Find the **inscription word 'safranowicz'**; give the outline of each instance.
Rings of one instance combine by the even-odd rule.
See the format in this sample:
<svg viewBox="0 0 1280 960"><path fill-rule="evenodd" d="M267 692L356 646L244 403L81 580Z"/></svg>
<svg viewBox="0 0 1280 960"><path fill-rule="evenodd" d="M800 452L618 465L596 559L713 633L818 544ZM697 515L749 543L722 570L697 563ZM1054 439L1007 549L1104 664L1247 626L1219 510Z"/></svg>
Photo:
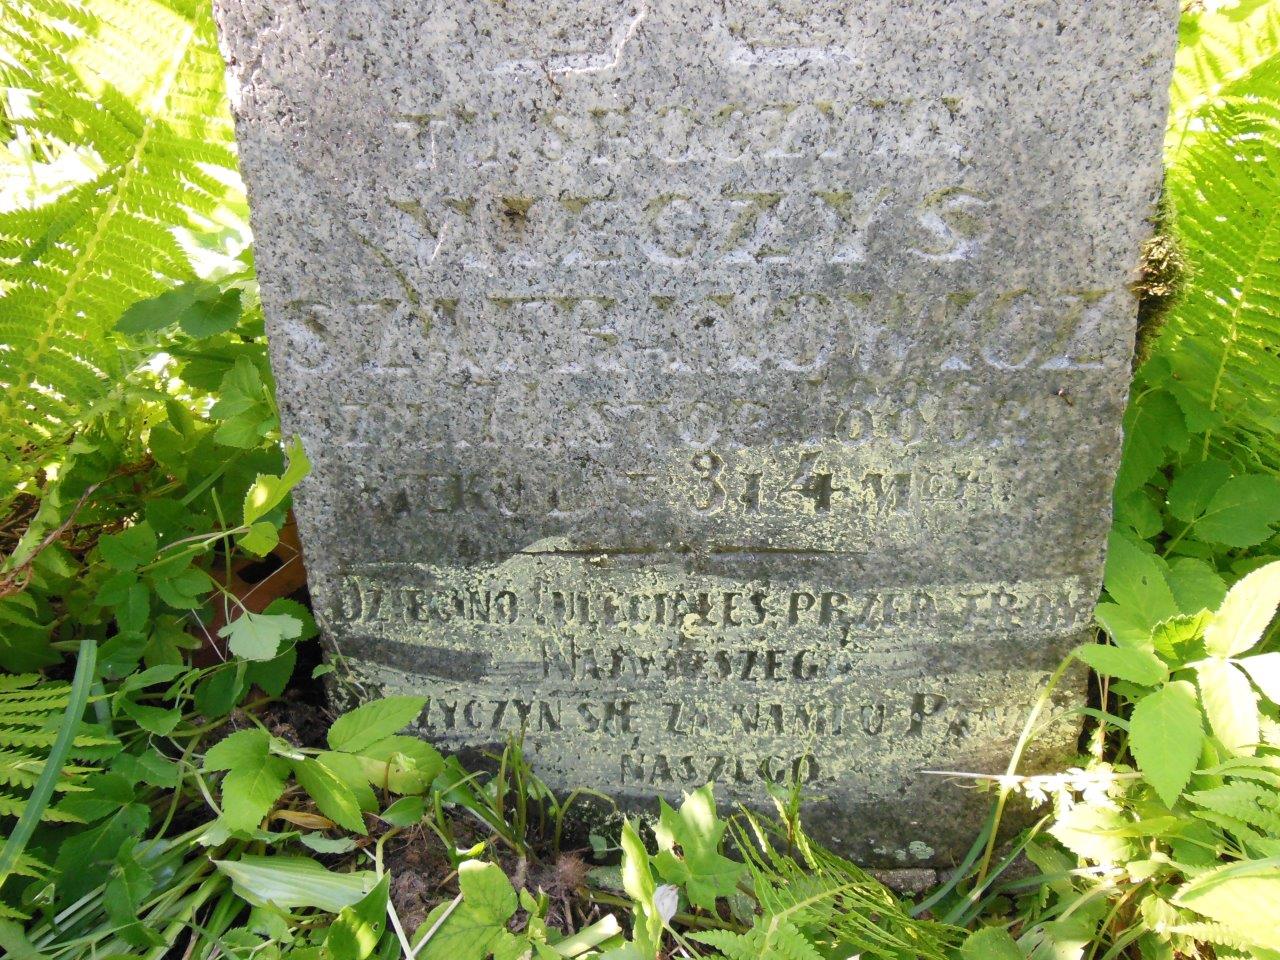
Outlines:
<svg viewBox="0 0 1280 960"><path fill-rule="evenodd" d="M300 433L315 468L295 498L313 595L329 649L342 653L361 691L426 695L419 731L451 749L481 749L522 733L537 768L552 786L599 788L631 804L717 781L722 798L760 804L777 783L805 783L813 833L870 864L948 864L971 836L984 801L925 770L1002 771L1029 704L1063 653L1087 634L1099 583L1136 321L1130 279L1155 209L1177 0L523 0L459 3L415 0L216 0L257 238L257 260L285 431ZM1077 729L1064 716L1040 741L1035 764L1069 753Z"/></svg>

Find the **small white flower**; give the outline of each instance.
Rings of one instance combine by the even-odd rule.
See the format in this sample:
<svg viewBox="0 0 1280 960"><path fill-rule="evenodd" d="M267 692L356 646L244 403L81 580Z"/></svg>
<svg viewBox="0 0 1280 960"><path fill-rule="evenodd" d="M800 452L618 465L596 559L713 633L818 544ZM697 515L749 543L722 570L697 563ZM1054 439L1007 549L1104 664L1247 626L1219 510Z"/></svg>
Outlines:
<svg viewBox="0 0 1280 960"><path fill-rule="evenodd" d="M665 884L658 887L654 893L654 905L664 924L669 925L677 910L678 904L678 887L672 884Z"/></svg>

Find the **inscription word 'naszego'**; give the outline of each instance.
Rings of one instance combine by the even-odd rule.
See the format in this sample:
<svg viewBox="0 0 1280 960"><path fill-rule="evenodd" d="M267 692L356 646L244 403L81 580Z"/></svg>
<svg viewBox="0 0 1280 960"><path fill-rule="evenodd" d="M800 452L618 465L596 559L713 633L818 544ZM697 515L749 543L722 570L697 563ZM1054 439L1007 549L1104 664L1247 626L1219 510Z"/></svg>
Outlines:
<svg viewBox="0 0 1280 960"><path fill-rule="evenodd" d="M804 784L811 832L868 863L951 863L981 816L982 800L923 770L1003 771L1029 705L1064 652L1087 635L1098 587L1136 317L1129 280L1156 196L1177 0L896 0L674 0L670 3L524 0L456 5L215 0L237 90L236 115L284 430L300 434L314 467L295 498L319 623L363 691L426 696L418 730L452 750L488 748L520 735L540 775L555 788L593 787L635 806L716 780L722 799L765 804L775 784ZM1063 689L1036 761L1067 754L1076 736Z"/></svg>

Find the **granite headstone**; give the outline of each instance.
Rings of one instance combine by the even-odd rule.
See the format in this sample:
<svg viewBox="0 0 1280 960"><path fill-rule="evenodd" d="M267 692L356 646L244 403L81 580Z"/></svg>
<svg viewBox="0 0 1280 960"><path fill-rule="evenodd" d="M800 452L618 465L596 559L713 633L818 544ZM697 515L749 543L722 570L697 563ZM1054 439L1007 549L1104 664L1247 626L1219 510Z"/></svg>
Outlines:
<svg viewBox="0 0 1280 960"><path fill-rule="evenodd" d="M1154 214L1177 0L462 0L218 0L284 428L301 435L315 468L295 497L311 585L325 637L365 694L417 692L430 698L419 729L446 748L484 747L522 731L537 769L553 787L584 785L632 800L717 782L720 799L763 802L770 783L803 782L813 833L867 862L915 866L948 862L972 837L985 801L932 771L1002 772L1030 703L1066 650L1087 636L1099 585L1135 328L1131 275ZM1035 763L1070 752L1079 727L1066 720L1041 738Z"/></svg>

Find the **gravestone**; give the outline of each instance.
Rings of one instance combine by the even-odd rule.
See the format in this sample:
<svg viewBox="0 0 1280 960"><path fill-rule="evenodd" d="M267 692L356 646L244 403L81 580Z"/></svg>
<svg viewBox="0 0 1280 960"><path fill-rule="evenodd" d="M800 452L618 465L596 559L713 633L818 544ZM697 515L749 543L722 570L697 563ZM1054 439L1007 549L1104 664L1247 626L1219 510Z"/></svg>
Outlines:
<svg viewBox="0 0 1280 960"><path fill-rule="evenodd" d="M1099 584L1137 314L1128 286L1154 211L1177 0L728 0L478 0L452 4L407 0L219 0L284 429L301 435L315 468L295 498L314 599L325 636L364 694L417 692L430 698L419 729L447 749L482 748L522 731L537 770L554 787L592 786L628 802L717 782L720 799L766 803L771 783L803 782L813 834L870 863L916 866L948 862L971 841L986 800L929 771L1002 772L1030 705L1064 652L1087 637ZM1079 728L1066 719L1041 738L1038 762L1069 755Z"/></svg>

